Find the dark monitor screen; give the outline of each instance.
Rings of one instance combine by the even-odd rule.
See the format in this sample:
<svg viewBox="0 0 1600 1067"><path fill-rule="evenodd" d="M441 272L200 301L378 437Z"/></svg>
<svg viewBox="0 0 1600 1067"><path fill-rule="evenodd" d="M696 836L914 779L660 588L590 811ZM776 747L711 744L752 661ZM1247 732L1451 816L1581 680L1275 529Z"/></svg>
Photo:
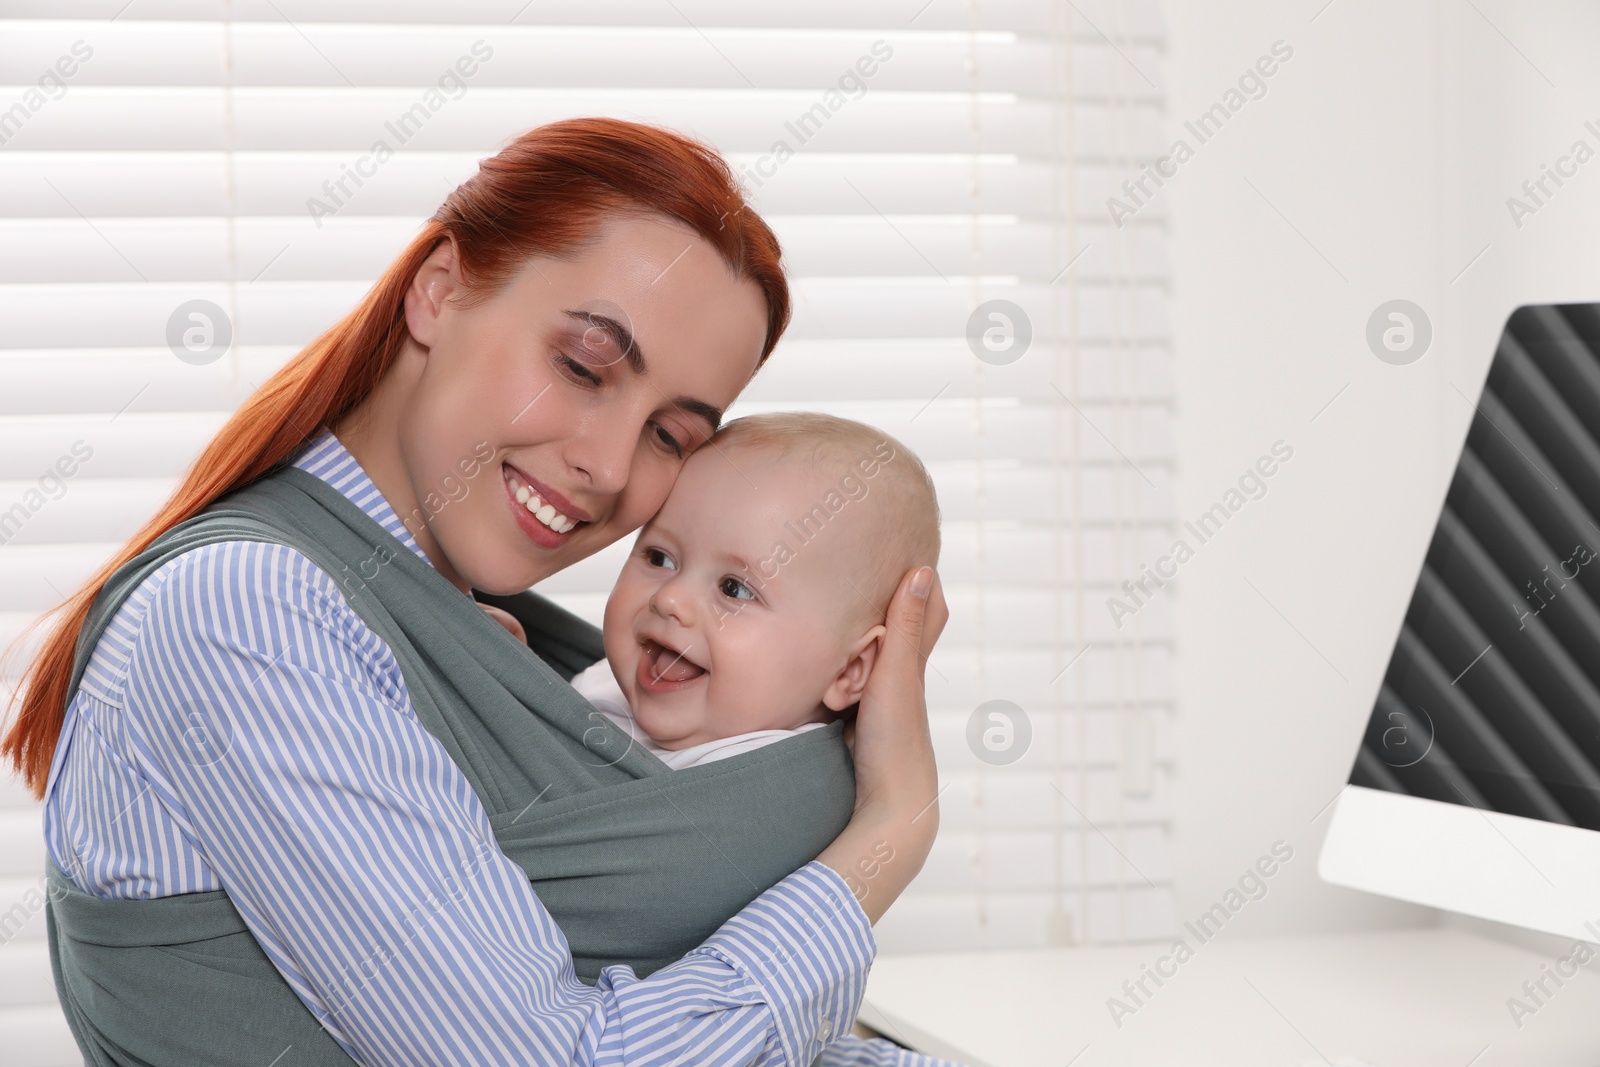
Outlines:
<svg viewBox="0 0 1600 1067"><path fill-rule="evenodd" d="M1349 781L1355 785L1600 831L1600 304L1525 306L1510 315L1486 382Z"/></svg>

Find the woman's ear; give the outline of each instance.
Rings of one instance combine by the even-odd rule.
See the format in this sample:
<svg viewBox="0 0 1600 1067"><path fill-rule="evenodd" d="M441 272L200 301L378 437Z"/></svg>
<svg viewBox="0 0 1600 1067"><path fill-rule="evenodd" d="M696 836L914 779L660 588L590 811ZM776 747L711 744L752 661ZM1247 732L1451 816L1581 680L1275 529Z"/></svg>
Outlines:
<svg viewBox="0 0 1600 1067"><path fill-rule="evenodd" d="M848 660L823 695L823 703L834 712L844 711L859 701L880 651L887 627L879 623L866 631L851 647Z"/></svg>
<svg viewBox="0 0 1600 1067"><path fill-rule="evenodd" d="M415 274L405 296L405 310L407 326L411 337L425 348L431 348L438 337L438 322L447 299L460 284L458 255L453 239L445 236L432 251Z"/></svg>

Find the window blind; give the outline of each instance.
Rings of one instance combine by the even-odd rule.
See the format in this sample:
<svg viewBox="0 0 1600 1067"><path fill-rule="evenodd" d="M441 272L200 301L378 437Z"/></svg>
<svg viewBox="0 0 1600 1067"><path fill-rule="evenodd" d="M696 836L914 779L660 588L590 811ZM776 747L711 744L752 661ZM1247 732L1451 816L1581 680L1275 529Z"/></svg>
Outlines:
<svg viewBox="0 0 1600 1067"><path fill-rule="evenodd" d="M946 523L942 573L953 616L928 669L928 697L943 786L941 836L922 874L877 929L884 952L1096 942L1162 936L1175 927L1170 890L1172 631L1165 590L1130 617L1114 618L1107 602L1171 545L1174 521L1164 206L1159 198L1117 226L1105 202L1163 150L1162 26L1156 1L742 4L729 0L630 0L598 6L566 0L355 3L348 0L9 0L0 11L0 616L0 642L59 601L155 509L207 439L248 392L351 305L475 162L522 129L563 117L595 113L661 123L703 138L724 151L783 242L796 296L794 327L731 414L802 406L879 424L921 454L937 482ZM28 905L43 863L37 806L12 782L0 808L0 1028L41 1064L76 1058L50 991L42 915ZM540 589L597 622L625 543L551 578ZM178 359L168 337L207 327L182 308L206 300L225 314L199 347L226 345L211 363Z"/></svg>

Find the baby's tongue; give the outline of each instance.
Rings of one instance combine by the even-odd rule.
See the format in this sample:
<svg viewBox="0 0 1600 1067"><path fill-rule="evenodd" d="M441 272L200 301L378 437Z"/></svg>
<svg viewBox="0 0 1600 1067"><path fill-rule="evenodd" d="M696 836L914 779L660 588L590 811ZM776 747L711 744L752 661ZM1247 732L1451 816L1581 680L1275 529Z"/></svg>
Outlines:
<svg viewBox="0 0 1600 1067"><path fill-rule="evenodd" d="M654 654L650 667L650 672L658 681L671 682L687 681L704 673L702 669L681 656L674 651L656 644Z"/></svg>

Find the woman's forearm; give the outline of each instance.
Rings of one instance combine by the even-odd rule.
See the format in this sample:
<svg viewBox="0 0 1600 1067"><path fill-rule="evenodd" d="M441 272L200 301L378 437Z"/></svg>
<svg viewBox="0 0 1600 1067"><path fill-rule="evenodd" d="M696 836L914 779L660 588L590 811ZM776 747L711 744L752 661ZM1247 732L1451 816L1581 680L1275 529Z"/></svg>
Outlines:
<svg viewBox="0 0 1600 1067"><path fill-rule="evenodd" d="M861 812L817 859L842 877L871 923L876 924L890 905L906 888L922 867L937 829L938 804L930 795L930 801L920 813L910 809L884 813Z"/></svg>

